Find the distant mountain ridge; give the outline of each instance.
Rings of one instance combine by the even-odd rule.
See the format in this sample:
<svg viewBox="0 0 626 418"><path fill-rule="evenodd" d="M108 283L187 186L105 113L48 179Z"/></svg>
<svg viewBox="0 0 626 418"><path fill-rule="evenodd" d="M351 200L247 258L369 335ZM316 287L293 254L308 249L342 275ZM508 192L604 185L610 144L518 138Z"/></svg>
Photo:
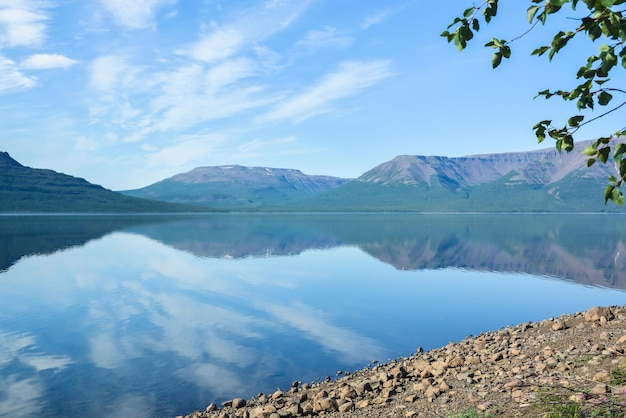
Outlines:
<svg viewBox="0 0 626 418"><path fill-rule="evenodd" d="M179 174L141 189L122 191L125 195L181 203L231 209L244 208L248 209L269 206L281 205L287 202L317 195L334 189L348 182L350 180L336 177L304 174L300 170L262 167L249 167L237 165L226 165L222 166L198 167L188 172Z"/></svg>
<svg viewBox="0 0 626 418"><path fill-rule="evenodd" d="M562 154L553 148L525 152L473 155L462 157L422 156L402 155L379 165L353 180L324 176L308 176L298 170L237 166L200 167L140 189L122 192L128 195L166 201L210 206L233 210L290 211L384 211L451 212L455 211L550 212L601 212L622 210L612 204L604 206L603 191L613 168L611 164L597 164L587 168L587 158L579 151L589 144L583 141L578 143L576 151Z"/></svg>
<svg viewBox="0 0 626 418"><path fill-rule="evenodd" d="M591 142L580 141L574 152L561 154L553 148L524 152L476 155L463 157L417 156L402 155L371 169L350 183L316 198L291 204L292 210L385 211L452 212L456 211L473 212L497 211L508 212L592 212L623 211L613 204L604 205L603 193L610 174L614 174L612 165L599 163L587 168L587 157L580 152Z"/></svg>
<svg viewBox="0 0 626 418"><path fill-rule="evenodd" d="M6 152L0 152L0 213L31 212L50 212L69 213L86 212L90 213L99 212L107 213L114 212L132 213L139 212L192 212L205 211L196 207L188 207L164 202L141 199L125 196L89 182L81 178L74 177L51 170L26 167L15 160Z"/></svg>
<svg viewBox="0 0 626 418"><path fill-rule="evenodd" d="M516 173L512 180L534 184L551 184L584 167L583 175L595 178L608 176L608 165L598 164L591 168L586 167L587 157L580 152L560 153L554 148L526 152L475 155L471 156L453 158L432 156L400 156L378 166L359 177L356 181L383 184L423 184L432 185L432 181L436 179L441 183L453 187L471 187L495 181L512 172Z"/></svg>
<svg viewBox="0 0 626 418"><path fill-rule="evenodd" d="M381 164L353 180L328 176L307 175L296 169L289 169L232 165L196 168L142 188L116 193L81 179L47 170L24 167L5 152L0 152L0 212L40 211L80 212L115 211L181 211L181 206L163 206L171 203L190 205L191 210L205 210L209 208L240 211L349 212L370 211L455 212L624 212L623 208L610 203L604 206L604 190L614 169L612 163L587 166L587 157L580 152L588 143L578 142L576 151L561 154L553 148L526 152L475 155L462 157L420 156L402 155Z"/></svg>

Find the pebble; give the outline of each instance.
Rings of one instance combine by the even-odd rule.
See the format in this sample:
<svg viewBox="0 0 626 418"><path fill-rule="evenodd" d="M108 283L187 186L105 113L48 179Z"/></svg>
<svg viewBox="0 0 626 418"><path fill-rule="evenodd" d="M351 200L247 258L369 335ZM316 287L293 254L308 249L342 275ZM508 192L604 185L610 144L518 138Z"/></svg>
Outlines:
<svg viewBox="0 0 626 418"><path fill-rule="evenodd" d="M626 398L626 392L607 386L612 367L621 367L626 347L626 306L618 307L594 307L583 313L573 314L489 332L427 352L420 349L411 357L395 359L386 365L372 360L375 367L353 372L340 372L336 381L326 378L323 382L311 384L295 381L287 391L277 390L269 397L262 394L252 399L235 398L222 404L222 409L211 403L203 412L197 411L186 418L275 418L300 417L323 414L325 418L342 417L429 417L429 411L436 410L443 416L452 416L467 408L468 403L481 413L497 416L503 413L502 405L530 411L539 398L538 388L576 386L594 396L608 396L613 389Z"/></svg>

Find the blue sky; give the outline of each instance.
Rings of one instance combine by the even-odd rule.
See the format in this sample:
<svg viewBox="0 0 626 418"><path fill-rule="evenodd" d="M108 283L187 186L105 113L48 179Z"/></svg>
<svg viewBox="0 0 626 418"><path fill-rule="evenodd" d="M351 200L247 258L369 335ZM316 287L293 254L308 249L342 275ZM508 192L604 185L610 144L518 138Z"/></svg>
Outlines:
<svg viewBox="0 0 626 418"><path fill-rule="evenodd" d="M569 104L532 98L546 87L572 88L576 70L598 46L576 43L549 64L547 58L529 57L531 50L548 42L558 29L552 26L541 27L513 45L513 58L495 71L491 69L491 52L481 46L492 37L511 38L527 30L526 2L503 2L499 17L462 54L438 35L472 1L378 0L0 0L0 148L27 166L55 169L116 190L138 188L198 166L235 164L299 169L306 173L354 177L400 154L452 156L530 150L554 145L537 145L531 128L538 120L552 118L560 124L575 111ZM580 132L579 139L612 132L623 127L623 116L614 115ZM573 27L576 22L564 18L553 22Z"/></svg>

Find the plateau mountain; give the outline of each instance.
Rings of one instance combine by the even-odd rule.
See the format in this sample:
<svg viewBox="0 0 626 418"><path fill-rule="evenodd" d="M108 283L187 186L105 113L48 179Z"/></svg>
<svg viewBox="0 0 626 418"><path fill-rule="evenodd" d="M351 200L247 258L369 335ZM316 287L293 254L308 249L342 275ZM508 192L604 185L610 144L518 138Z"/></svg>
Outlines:
<svg viewBox="0 0 626 418"><path fill-rule="evenodd" d="M248 167L237 165L227 166L199 167L140 189L124 191L120 192L130 196L173 202L228 209L249 209L281 206L289 202L318 195L336 188L350 181L338 177L306 175L299 170L261 167Z"/></svg>
<svg viewBox="0 0 626 418"><path fill-rule="evenodd" d="M609 175L615 172L612 164L597 164L587 168L587 157L578 151L562 154L551 148L527 152L488 154L453 158L434 156L399 156L368 171L350 183L315 198L290 204L293 209L308 210L392 211L451 212L455 211L552 212L592 212L619 211L623 209L612 204L604 205L603 194ZM583 142L576 144L583 150L587 144Z"/></svg>

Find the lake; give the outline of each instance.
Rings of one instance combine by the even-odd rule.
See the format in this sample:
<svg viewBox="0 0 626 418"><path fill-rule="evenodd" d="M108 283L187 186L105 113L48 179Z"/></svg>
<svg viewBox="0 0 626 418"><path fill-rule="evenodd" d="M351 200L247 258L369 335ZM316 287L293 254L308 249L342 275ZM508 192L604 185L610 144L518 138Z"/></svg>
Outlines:
<svg viewBox="0 0 626 418"><path fill-rule="evenodd" d="M366 367L374 360L383 361L442 346L485 331L588 309L592 306L626 304L626 218L620 215L424 214L219 214L174 216L0 216L0 416L87 416L168 417L203 409L210 403L289 387L294 380L311 381Z"/></svg>

